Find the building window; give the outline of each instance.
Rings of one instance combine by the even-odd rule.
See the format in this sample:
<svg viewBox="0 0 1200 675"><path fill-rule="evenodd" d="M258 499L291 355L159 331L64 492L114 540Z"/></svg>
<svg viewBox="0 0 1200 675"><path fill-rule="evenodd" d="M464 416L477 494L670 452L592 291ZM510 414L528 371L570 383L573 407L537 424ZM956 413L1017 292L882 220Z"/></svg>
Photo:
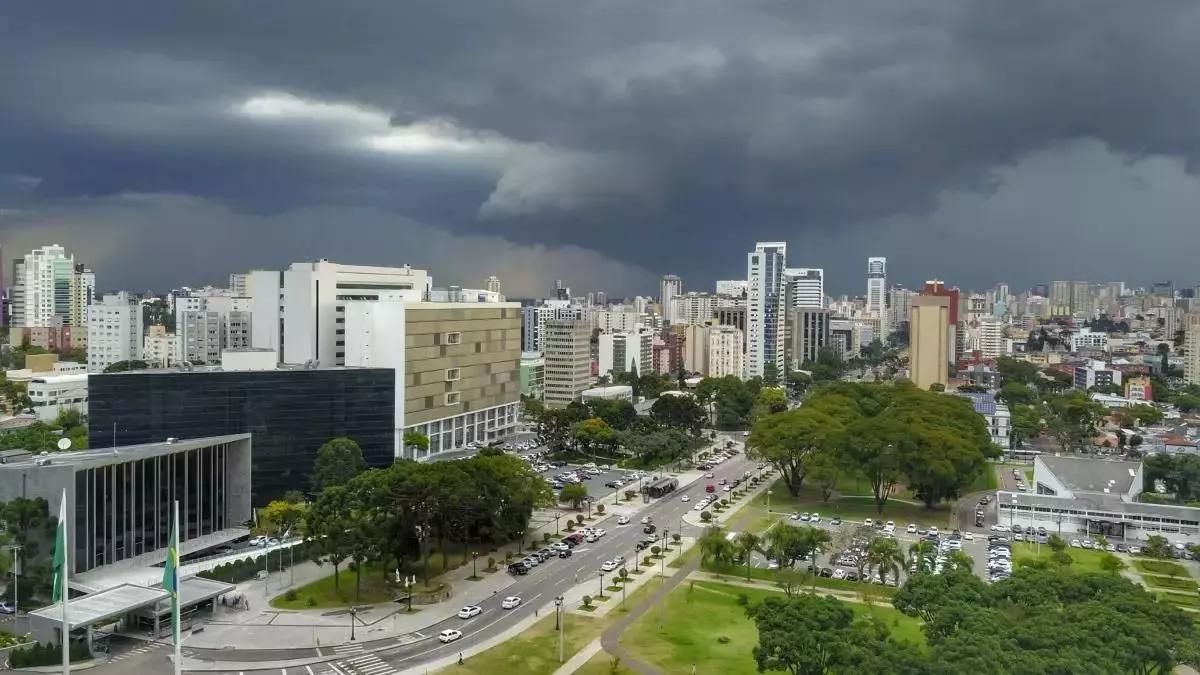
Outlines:
<svg viewBox="0 0 1200 675"><path fill-rule="evenodd" d="M461 392L447 392L445 395L445 401L444 405L448 406L453 405L458 405L461 401Z"/></svg>
<svg viewBox="0 0 1200 675"><path fill-rule="evenodd" d="M448 368L445 372L445 381L456 381L460 379L460 368Z"/></svg>
<svg viewBox="0 0 1200 675"><path fill-rule="evenodd" d="M452 332L443 334L443 340L444 344L451 345L456 345L461 344L462 337L460 332Z"/></svg>

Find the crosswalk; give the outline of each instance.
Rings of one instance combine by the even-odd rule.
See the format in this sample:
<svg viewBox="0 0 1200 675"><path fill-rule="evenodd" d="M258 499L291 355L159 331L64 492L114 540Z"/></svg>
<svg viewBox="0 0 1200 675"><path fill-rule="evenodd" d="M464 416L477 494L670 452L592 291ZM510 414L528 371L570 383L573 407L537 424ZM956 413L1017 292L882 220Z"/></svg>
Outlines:
<svg viewBox="0 0 1200 675"><path fill-rule="evenodd" d="M399 672L374 654L365 654L365 655L343 661L337 663L340 669L348 675L390 675Z"/></svg>
<svg viewBox="0 0 1200 675"><path fill-rule="evenodd" d="M357 653L363 651L363 645L360 643L346 643L333 646L333 652L340 655Z"/></svg>

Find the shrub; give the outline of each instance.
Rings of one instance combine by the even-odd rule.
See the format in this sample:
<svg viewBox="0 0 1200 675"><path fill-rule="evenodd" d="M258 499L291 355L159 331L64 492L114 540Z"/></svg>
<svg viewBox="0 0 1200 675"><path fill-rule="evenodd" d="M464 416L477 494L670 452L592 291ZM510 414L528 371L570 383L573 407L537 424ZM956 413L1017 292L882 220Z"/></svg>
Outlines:
<svg viewBox="0 0 1200 675"><path fill-rule="evenodd" d="M711 513L707 510L703 510L700 516L702 521L706 523L710 522L712 518Z"/></svg>
<svg viewBox="0 0 1200 675"><path fill-rule="evenodd" d="M551 539L551 534L547 532L543 532L543 543L548 543Z"/></svg>
<svg viewBox="0 0 1200 675"><path fill-rule="evenodd" d="M585 595L582 599L583 607L590 607L592 604L593 598L589 595Z"/></svg>
<svg viewBox="0 0 1200 675"><path fill-rule="evenodd" d="M505 553L505 561L507 565L512 559L513 559L514 555L511 551L509 551Z"/></svg>
<svg viewBox="0 0 1200 675"><path fill-rule="evenodd" d="M631 490L627 490L624 492L624 496L627 501L633 500L636 495L636 491Z"/></svg>
<svg viewBox="0 0 1200 675"><path fill-rule="evenodd" d="M681 535L677 533L676 533L672 535L673 542L674 541L677 545L681 540Z"/></svg>
<svg viewBox="0 0 1200 675"><path fill-rule="evenodd" d="M286 601L293 602L297 599L298 595L294 589L290 589L285 593L284 597Z"/></svg>
<svg viewBox="0 0 1200 675"><path fill-rule="evenodd" d="M652 546L650 550L651 550L651 554L656 556L660 554L662 550L661 547L657 546Z"/></svg>
<svg viewBox="0 0 1200 675"><path fill-rule="evenodd" d="M583 515L578 515L575 520L576 520L577 525L582 526L585 520Z"/></svg>
<svg viewBox="0 0 1200 675"><path fill-rule="evenodd" d="M595 508L596 513L600 515L603 515L605 511L605 506L602 504L598 504Z"/></svg>
<svg viewBox="0 0 1200 675"><path fill-rule="evenodd" d="M726 498L722 498L719 502L719 504L723 507L724 507L728 506L729 502Z"/></svg>
<svg viewBox="0 0 1200 675"><path fill-rule="evenodd" d="M650 555L646 555L643 559L643 564L646 565L651 565L652 563L652 559Z"/></svg>
<svg viewBox="0 0 1200 675"><path fill-rule="evenodd" d="M493 557L488 557L488 569L495 569L496 565L496 559Z"/></svg>
<svg viewBox="0 0 1200 675"><path fill-rule="evenodd" d="M306 602L307 606L312 607L316 607L318 603L315 597L309 596Z"/></svg>
<svg viewBox="0 0 1200 675"><path fill-rule="evenodd" d="M575 528L575 524L573 520L569 520L566 525L565 530L568 532L573 532Z"/></svg>
<svg viewBox="0 0 1200 675"><path fill-rule="evenodd" d="M748 596L743 593L738 593L736 599L736 601L739 606L744 607L748 604L749 601Z"/></svg>

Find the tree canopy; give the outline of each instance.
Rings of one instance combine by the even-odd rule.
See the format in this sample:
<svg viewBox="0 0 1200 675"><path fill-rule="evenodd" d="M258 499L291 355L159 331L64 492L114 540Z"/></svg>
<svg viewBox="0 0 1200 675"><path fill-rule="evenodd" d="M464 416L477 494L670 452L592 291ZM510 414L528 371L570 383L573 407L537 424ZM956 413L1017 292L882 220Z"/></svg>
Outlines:
<svg viewBox="0 0 1200 675"><path fill-rule="evenodd" d="M367 468L361 449L354 440L344 437L339 437L330 440L319 448L314 463L312 479L313 486L318 492L327 487L345 484Z"/></svg>

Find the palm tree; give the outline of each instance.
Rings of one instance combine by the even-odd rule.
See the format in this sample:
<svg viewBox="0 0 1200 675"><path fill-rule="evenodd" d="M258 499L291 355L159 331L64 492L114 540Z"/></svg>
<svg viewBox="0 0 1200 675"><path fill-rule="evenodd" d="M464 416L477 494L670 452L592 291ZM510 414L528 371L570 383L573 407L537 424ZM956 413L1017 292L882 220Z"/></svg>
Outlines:
<svg viewBox="0 0 1200 675"><path fill-rule="evenodd" d="M896 541L891 538L876 538L867 546L866 557L868 563L875 568L881 583L886 583L886 577L889 572L898 579L901 567L905 561L904 557Z"/></svg>
<svg viewBox="0 0 1200 675"><path fill-rule="evenodd" d="M702 564L712 563L719 567L730 563L734 556L734 546L727 538L725 533L720 527L710 527L699 541L702 559Z"/></svg>
<svg viewBox="0 0 1200 675"><path fill-rule="evenodd" d="M953 550L947 557L946 566L956 571L962 572L969 575L973 567L974 563L972 557L960 550Z"/></svg>
<svg viewBox="0 0 1200 675"><path fill-rule="evenodd" d="M932 572L934 563L933 556L936 549L932 542L925 540L921 540L909 546L908 555L908 561L909 567L914 573L921 574Z"/></svg>
<svg viewBox="0 0 1200 675"><path fill-rule="evenodd" d="M1105 536L1099 534L1094 537L1095 540L1096 548L1102 550L1106 549L1109 544L1109 542Z"/></svg>
<svg viewBox="0 0 1200 675"><path fill-rule="evenodd" d="M1067 549L1067 542L1062 537L1057 534L1051 534L1048 538L1047 543L1051 550L1055 552L1061 551Z"/></svg>
<svg viewBox="0 0 1200 675"><path fill-rule="evenodd" d="M817 558L818 554L828 549L832 543L832 535L826 530L809 526L803 533L803 546L807 551L813 567L812 578L812 592L815 593L816 580L818 575L817 566Z"/></svg>
<svg viewBox="0 0 1200 675"><path fill-rule="evenodd" d="M797 549L802 532L796 528L781 525L773 528L763 537L767 549L766 554L779 562L781 567L792 567L795 561L792 556Z"/></svg>
<svg viewBox="0 0 1200 675"><path fill-rule="evenodd" d="M752 532L744 531L737 536L734 542L736 549L745 560L747 581L750 581L751 561L751 553L760 549L761 542L760 537Z"/></svg>

